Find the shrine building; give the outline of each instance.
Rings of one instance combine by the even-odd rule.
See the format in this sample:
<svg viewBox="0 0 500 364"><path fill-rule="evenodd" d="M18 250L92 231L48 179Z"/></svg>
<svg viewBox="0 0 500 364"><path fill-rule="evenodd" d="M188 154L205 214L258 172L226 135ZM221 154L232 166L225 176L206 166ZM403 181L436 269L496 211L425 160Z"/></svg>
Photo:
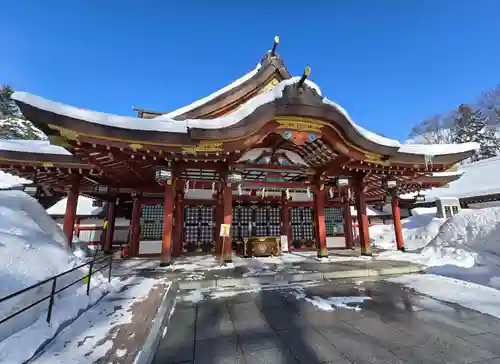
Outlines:
<svg viewBox="0 0 500 364"><path fill-rule="evenodd" d="M68 195L63 227L70 245L74 231L78 196L83 195L109 204L105 249L110 250L117 210L128 203L131 223L128 235L129 256L159 256L163 265L168 265L173 257L191 253L222 254L224 261L230 261L235 253L246 255L276 254L281 251L316 250L319 257L327 257L329 248L353 248L351 205L356 209L359 244L363 255L371 255L367 212L367 204L391 202L398 250L404 250L398 202L398 195L447 185L461 176L449 170L458 162L471 156L479 146L474 143L447 145L409 145L374 134L355 124L344 109L324 96L318 86L309 80L309 66L300 77L292 77L277 52L278 37L272 48L253 71L213 94L175 111L165 113L135 108L138 117L118 116L69 106L24 92L17 92L12 96L26 118L48 135L50 142L19 143L0 151L0 169ZM222 223L230 226L228 237L220 237Z"/></svg>

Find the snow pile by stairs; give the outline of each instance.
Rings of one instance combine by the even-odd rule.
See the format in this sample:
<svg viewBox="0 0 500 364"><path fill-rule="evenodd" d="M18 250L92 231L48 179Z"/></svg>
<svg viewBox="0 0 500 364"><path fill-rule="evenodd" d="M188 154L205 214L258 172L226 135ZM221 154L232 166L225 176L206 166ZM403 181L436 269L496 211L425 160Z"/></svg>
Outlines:
<svg viewBox="0 0 500 364"><path fill-rule="evenodd" d="M83 263L67 246L65 236L55 222L35 199L20 191L0 191L0 297L4 297ZM46 314L48 306L48 300L40 303L12 319L0 325L0 362L25 362L43 342L57 331L59 325L75 316L80 309L84 308L102 296L110 287L101 274L97 273L91 280L91 297L86 297L86 286L83 281L56 295L51 325L46 324ZM51 293L51 281L43 285L6 301L0 303L0 319L25 307ZM56 290L82 278L89 269L80 269L57 280ZM11 361L9 355L14 351L21 356Z"/></svg>

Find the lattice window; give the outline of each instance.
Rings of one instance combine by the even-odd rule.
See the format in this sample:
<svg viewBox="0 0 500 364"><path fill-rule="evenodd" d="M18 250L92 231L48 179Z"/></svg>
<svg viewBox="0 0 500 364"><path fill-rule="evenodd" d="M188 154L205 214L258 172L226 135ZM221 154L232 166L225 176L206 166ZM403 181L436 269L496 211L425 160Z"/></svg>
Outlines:
<svg viewBox="0 0 500 364"><path fill-rule="evenodd" d="M301 248L308 247L312 248L316 246L315 237L315 227L314 220L313 209L309 207L291 207L290 212L292 235L292 242L295 248Z"/></svg>
<svg viewBox="0 0 500 364"><path fill-rule="evenodd" d="M214 245L214 228L215 224L214 217L214 206L192 206L185 206L184 227L184 232L183 247L185 251L206 252L213 251Z"/></svg>
<svg viewBox="0 0 500 364"><path fill-rule="evenodd" d="M162 240L163 230L163 204L149 205L143 204L141 210L141 229L140 240L145 241L158 240Z"/></svg>
<svg viewBox="0 0 500 364"><path fill-rule="evenodd" d="M343 212L342 208L325 208L325 217L326 235L339 235L344 234L344 221Z"/></svg>

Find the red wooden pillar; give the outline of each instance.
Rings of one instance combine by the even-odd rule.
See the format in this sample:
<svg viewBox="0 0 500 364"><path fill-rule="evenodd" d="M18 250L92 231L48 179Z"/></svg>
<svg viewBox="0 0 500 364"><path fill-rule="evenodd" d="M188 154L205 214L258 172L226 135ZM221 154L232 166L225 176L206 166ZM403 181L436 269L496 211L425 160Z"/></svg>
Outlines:
<svg viewBox="0 0 500 364"><path fill-rule="evenodd" d="M73 234L77 208L79 189L80 175L74 175L71 179L71 185L68 194L67 200L66 211L63 222L63 230L66 236L68 246L71 247L73 238Z"/></svg>
<svg viewBox="0 0 500 364"><path fill-rule="evenodd" d="M328 257L328 252L326 242L326 236L325 213L324 208L325 200L326 196L324 188L322 189L319 187L315 187L314 192L314 206L316 235L318 252L318 257Z"/></svg>
<svg viewBox="0 0 500 364"><path fill-rule="evenodd" d="M343 196L343 208L344 228L345 244L347 249L353 249L353 242L352 219L350 202L348 196L348 189L345 188Z"/></svg>
<svg viewBox="0 0 500 364"><path fill-rule="evenodd" d="M180 256L182 251L183 232L184 224L184 195L182 191L177 191L176 196L175 213L174 234L173 239L173 243L172 256L176 257Z"/></svg>
<svg viewBox="0 0 500 364"><path fill-rule="evenodd" d="M404 251L404 244L402 230L400 212L399 201L396 189L391 190L392 198L391 204L392 206L392 214L393 218L397 249L403 251Z"/></svg>
<svg viewBox="0 0 500 364"><path fill-rule="evenodd" d="M222 240L220 237L220 227L224 222L224 210L223 187L221 187L217 195L216 210L216 217L215 234L216 238L215 239L216 243L215 250L216 254L222 254Z"/></svg>
<svg viewBox="0 0 500 364"><path fill-rule="evenodd" d="M232 223L232 190L231 185L224 184L223 189L223 223L231 225ZM232 262L232 225L230 229L229 237L223 238L225 240L221 240L222 252L224 262L229 263L227 262Z"/></svg>
<svg viewBox="0 0 500 364"><path fill-rule="evenodd" d="M361 250L361 255L372 256L371 249L369 233L369 224L366 209L366 201L364 191L365 186L362 177L356 181L355 190L356 203L357 217L359 230L359 234Z"/></svg>
<svg viewBox="0 0 500 364"><path fill-rule="evenodd" d="M293 247L291 236L290 223L290 213L288 203L288 201L286 197L286 192L282 190L281 202L282 200L282 223L281 234L287 236L288 250L290 252L292 251Z"/></svg>
<svg viewBox="0 0 500 364"><path fill-rule="evenodd" d="M171 261L172 236L173 228L173 220L174 198L174 194L173 187L171 179L170 181L165 181L164 198L164 206L163 229L162 245L161 254L161 261L160 266L166 266L170 265Z"/></svg>
<svg viewBox="0 0 500 364"><path fill-rule="evenodd" d="M105 237L104 250L105 253L110 253L112 249L112 243L114 235L115 226L116 210L117 207L116 200L113 201L108 203L107 226L105 233Z"/></svg>
<svg viewBox="0 0 500 364"><path fill-rule="evenodd" d="M132 212L131 223L130 221L131 226L129 254L131 256L137 256L139 252L140 230L140 220L141 206L141 202L139 197L135 196L133 199Z"/></svg>

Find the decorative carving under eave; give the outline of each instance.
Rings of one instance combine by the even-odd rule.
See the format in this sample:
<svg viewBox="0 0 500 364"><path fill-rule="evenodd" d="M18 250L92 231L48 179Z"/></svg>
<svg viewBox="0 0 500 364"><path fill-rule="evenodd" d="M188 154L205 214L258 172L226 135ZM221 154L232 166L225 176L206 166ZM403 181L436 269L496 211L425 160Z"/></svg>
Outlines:
<svg viewBox="0 0 500 364"><path fill-rule="evenodd" d="M274 78L260 90L259 93L263 93L267 92L271 90L280 82L277 78Z"/></svg>
<svg viewBox="0 0 500 364"><path fill-rule="evenodd" d="M78 133L72 130L61 127L56 125L50 124L48 124L48 127L59 132L60 136L69 140L77 140L78 134Z"/></svg>
<svg viewBox="0 0 500 364"><path fill-rule="evenodd" d="M295 131L285 130L280 133L284 139L292 141L295 145L300 146L304 145L307 142L313 142L320 137L321 137L321 134L301 131Z"/></svg>
<svg viewBox="0 0 500 364"><path fill-rule="evenodd" d="M196 146L188 147L182 147L182 152L185 153L192 154L196 154L199 152L215 152L222 151L223 149L223 142L202 142Z"/></svg>
<svg viewBox="0 0 500 364"><path fill-rule="evenodd" d="M317 133L321 134L321 130L323 127L323 125L310 122L298 121L295 120L277 119L278 125L279 123L278 129L288 129L295 130L301 132L306 132Z"/></svg>
<svg viewBox="0 0 500 364"><path fill-rule="evenodd" d="M49 135L48 137L50 144L58 146L65 148L71 148L72 146L68 141L68 139L60 135Z"/></svg>
<svg viewBox="0 0 500 364"><path fill-rule="evenodd" d="M143 145L142 144L132 143L134 144L129 144L129 146L132 150L136 151L143 148Z"/></svg>

